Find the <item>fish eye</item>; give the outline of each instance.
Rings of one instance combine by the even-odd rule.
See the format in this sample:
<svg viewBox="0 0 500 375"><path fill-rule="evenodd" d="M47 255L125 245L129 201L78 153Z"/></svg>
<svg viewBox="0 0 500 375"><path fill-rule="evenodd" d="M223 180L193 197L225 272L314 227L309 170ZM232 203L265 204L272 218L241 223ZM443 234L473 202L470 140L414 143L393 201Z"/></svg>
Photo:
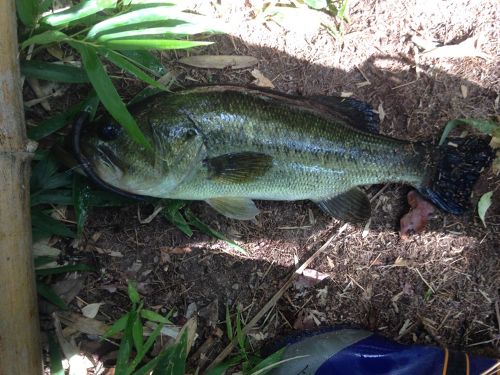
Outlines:
<svg viewBox="0 0 500 375"><path fill-rule="evenodd" d="M98 136L101 140L106 141L112 141L116 139L121 134L123 130L121 126L115 122L113 121L109 121L105 123L103 124L105 125L100 126L98 130Z"/></svg>

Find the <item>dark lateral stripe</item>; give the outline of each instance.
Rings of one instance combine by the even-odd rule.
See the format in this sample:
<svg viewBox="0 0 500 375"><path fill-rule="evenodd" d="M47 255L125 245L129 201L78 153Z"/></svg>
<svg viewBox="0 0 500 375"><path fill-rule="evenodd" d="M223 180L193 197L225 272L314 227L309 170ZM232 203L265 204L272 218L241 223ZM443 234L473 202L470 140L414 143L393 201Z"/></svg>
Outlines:
<svg viewBox="0 0 500 375"><path fill-rule="evenodd" d="M469 359L466 353L454 351L450 351L446 350L445 361L443 370L443 374L450 375L469 375Z"/></svg>

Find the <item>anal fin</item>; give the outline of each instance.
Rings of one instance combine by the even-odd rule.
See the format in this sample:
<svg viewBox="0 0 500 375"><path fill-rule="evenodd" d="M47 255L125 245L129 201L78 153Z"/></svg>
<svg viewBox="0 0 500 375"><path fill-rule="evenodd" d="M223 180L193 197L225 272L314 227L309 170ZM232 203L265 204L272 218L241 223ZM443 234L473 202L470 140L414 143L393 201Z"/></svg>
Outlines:
<svg viewBox="0 0 500 375"><path fill-rule="evenodd" d="M250 220L254 219L256 215L260 212L252 200L248 198L230 197L225 197L223 198L214 198L206 200L206 201L210 206L223 215L230 218L241 220Z"/></svg>
<svg viewBox="0 0 500 375"><path fill-rule="evenodd" d="M370 218L371 212L371 207L370 202L366 194L359 188L355 187L341 194L325 200L315 201L324 212L340 220L353 223L365 222Z"/></svg>

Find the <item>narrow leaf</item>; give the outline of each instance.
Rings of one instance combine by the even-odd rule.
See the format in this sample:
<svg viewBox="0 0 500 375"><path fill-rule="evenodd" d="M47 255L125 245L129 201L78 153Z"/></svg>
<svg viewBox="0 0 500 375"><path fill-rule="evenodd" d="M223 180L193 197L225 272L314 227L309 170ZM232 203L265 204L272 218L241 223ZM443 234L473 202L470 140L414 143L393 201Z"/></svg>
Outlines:
<svg viewBox="0 0 500 375"><path fill-rule="evenodd" d="M241 314L239 310L237 310L236 321L236 335L239 347L240 347L240 351L245 354L246 354L245 336L244 336L242 332L241 321Z"/></svg>
<svg viewBox="0 0 500 375"><path fill-rule="evenodd" d="M73 174L73 205L74 207L77 225L77 238L82 234L84 225L86 220L89 207L90 193L90 187L88 183L86 178L77 174Z"/></svg>
<svg viewBox="0 0 500 375"><path fill-rule="evenodd" d="M266 372L271 370L273 364L275 364L280 361L283 357L284 352L286 348L284 347L273 353L261 361L251 370L251 374L255 374L258 373L263 374L262 370L267 368Z"/></svg>
<svg viewBox="0 0 500 375"><path fill-rule="evenodd" d="M55 132L59 130L68 124L81 109L81 104L78 104L69 108L64 112L56 115L42 122L36 126L27 129L27 134L30 139L37 141L42 139Z"/></svg>
<svg viewBox="0 0 500 375"><path fill-rule="evenodd" d="M108 49L105 49L98 52L112 63L122 69L132 74L146 83L161 90L169 90L163 85L152 78L131 62L121 54Z"/></svg>
<svg viewBox="0 0 500 375"><path fill-rule="evenodd" d="M39 12L39 4L38 0L16 0L16 8L18 16L21 21L25 26L29 27L33 27Z"/></svg>
<svg viewBox="0 0 500 375"><path fill-rule="evenodd" d="M38 294L51 303L62 309L66 309L68 308L66 304L48 285L43 283L39 281L36 286Z"/></svg>
<svg viewBox="0 0 500 375"><path fill-rule="evenodd" d="M102 339L105 339L113 336L120 332L124 331L126 327L129 316L130 313L126 313L121 317L103 334Z"/></svg>
<svg viewBox="0 0 500 375"><path fill-rule="evenodd" d="M26 76L40 79L50 81L69 83L84 83L89 81L87 75L83 69L73 66L46 62L34 60L29 60L21 62L21 73Z"/></svg>
<svg viewBox="0 0 500 375"><path fill-rule="evenodd" d="M98 57L95 49L86 45L72 42L72 46L80 52L86 70L90 80L100 100L109 112L126 130L132 139L148 149L151 149L149 142L143 135L134 119L128 111L111 81Z"/></svg>
<svg viewBox="0 0 500 375"><path fill-rule="evenodd" d="M126 323L125 332L120 343L120 346L117 357L117 361L115 369L115 374L120 375L126 374L129 359L132 348L132 340L133 342L132 333L132 327L136 317L136 311L132 311L128 313L128 318Z"/></svg>
<svg viewBox="0 0 500 375"><path fill-rule="evenodd" d="M185 202L178 200L162 200L162 204L164 208L161 212L162 215L180 230L189 237L191 237L193 233L191 229L185 219L183 215L179 211L185 204Z"/></svg>
<svg viewBox="0 0 500 375"><path fill-rule="evenodd" d="M169 319L154 311L145 309L142 309L140 312L141 317L150 321L157 322L165 324L170 324L172 323Z"/></svg>
<svg viewBox="0 0 500 375"><path fill-rule="evenodd" d="M199 27L203 27L204 32L225 32L225 26L222 22L215 23L206 17L179 11L179 8L171 6L157 6L133 11L110 18L97 24L88 32L87 37L93 39L104 33L108 33L116 31L124 27L129 27L133 25L139 24L145 29L146 25L167 26L171 26L172 20L182 25L182 22L186 23L190 23ZM158 24L158 22L165 23L164 25Z"/></svg>
<svg viewBox="0 0 500 375"><path fill-rule="evenodd" d="M216 231L200 220L195 216L194 216L190 210L186 209L185 214L186 218L190 225L194 226L202 232L212 237L225 241L227 244L243 254L248 254L247 251L228 238L222 234Z"/></svg>
<svg viewBox="0 0 500 375"><path fill-rule="evenodd" d="M167 70L166 69L158 58L152 53L148 51L142 50L131 50L129 51L123 51L122 54L133 62L140 67L150 72L157 77L161 77L167 74Z"/></svg>
<svg viewBox="0 0 500 375"><path fill-rule="evenodd" d="M131 374L135 369L142 361L145 356L149 351L160 334L162 329L164 325L159 323L154 330L148 338L142 348L137 354L130 364L127 369L127 375ZM144 367L138 371L133 374L137 375L143 371ZM152 370L154 366L150 368ZM154 362L150 361L149 363Z"/></svg>
<svg viewBox="0 0 500 375"><path fill-rule="evenodd" d="M52 189L54 190L42 191L35 194L31 194L30 198L31 200L31 206L35 206L43 204L66 205L70 205L73 203L72 194L71 190L67 189Z"/></svg>
<svg viewBox="0 0 500 375"><path fill-rule="evenodd" d="M118 50L136 50L143 49L147 50L158 49L186 49L198 46L203 46L213 44L213 42L194 41L180 40L158 39L119 39L115 40L112 40L102 43L102 45L108 48Z"/></svg>
<svg viewBox="0 0 500 375"><path fill-rule="evenodd" d="M32 226L42 234L43 234L43 237L49 237L52 235L58 235L64 237L75 237L74 232L64 225L51 217L40 210L32 210Z"/></svg>
<svg viewBox="0 0 500 375"><path fill-rule="evenodd" d="M233 367L240 364L244 361L244 357L240 354L230 358L226 361L219 364L209 369L205 372L205 375L222 375L226 374L226 371L232 367Z"/></svg>
<svg viewBox="0 0 500 375"><path fill-rule="evenodd" d="M478 203L478 214L484 226L486 227L485 216L487 211L491 205L492 204L492 200L493 190L482 195Z"/></svg>
<svg viewBox="0 0 500 375"><path fill-rule="evenodd" d="M129 279L128 282L128 294L131 301L136 304L139 303L140 299L139 293L133 284Z"/></svg>
<svg viewBox="0 0 500 375"><path fill-rule="evenodd" d="M60 42L68 38L66 34L60 31L56 30L49 30L33 36L21 43L23 49L33 44L37 44L42 45ZM17 0L22 1L24 0Z"/></svg>
<svg viewBox="0 0 500 375"><path fill-rule="evenodd" d="M439 145L442 145L452 130L459 125L467 125L471 126L475 128L481 132L492 136L493 131L499 127L499 125L493 121L476 119L465 118L463 119L455 119L448 122L445 127L439 142Z"/></svg>
<svg viewBox="0 0 500 375"><path fill-rule="evenodd" d="M68 9L43 17L40 21L40 23L44 23L53 26L64 26L72 22L97 13L105 9L112 9L116 7L117 0L84 0Z"/></svg>
<svg viewBox="0 0 500 375"><path fill-rule="evenodd" d="M144 346L143 335L143 328L141 319L139 314L137 314L132 327L132 333L134 345L138 353L142 351Z"/></svg>
<svg viewBox="0 0 500 375"><path fill-rule="evenodd" d="M121 39L135 37L151 36L158 35L156 36L170 37L192 35L213 31L209 27L208 29L202 25L187 23L182 23L175 26L167 27L152 27L140 29L136 29L102 34L97 37L96 41L104 42L116 39Z"/></svg>
<svg viewBox="0 0 500 375"><path fill-rule="evenodd" d="M62 358L59 346L57 340L53 334L49 334L48 337L49 347L50 369L50 375L64 375L64 370L62 364Z"/></svg>

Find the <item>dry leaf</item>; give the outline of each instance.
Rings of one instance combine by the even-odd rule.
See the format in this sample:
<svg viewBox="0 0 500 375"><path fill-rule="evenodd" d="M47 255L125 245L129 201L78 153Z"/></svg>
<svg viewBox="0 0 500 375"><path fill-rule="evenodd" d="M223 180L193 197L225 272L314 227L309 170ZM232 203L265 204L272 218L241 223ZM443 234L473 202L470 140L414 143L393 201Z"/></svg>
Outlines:
<svg viewBox="0 0 500 375"><path fill-rule="evenodd" d="M33 244L33 253L34 257L46 256L53 257L57 257L61 252L61 250L47 245L47 244L42 241L36 242L38 243Z"/></svg>
<svg viewBox="0 0 500 375"><path fill-rule="evenodd" d="M416 190L413 190L408 193L407 198L411 210L400 219L400 234L401 238L406 239L409 235L422 232L425 228L429 217L434 211L434 206L422 197Z"/></svg>
<svg viewBox="0 0 500 375"><path fill-rule="evenodd" d="M382 105L382 103L380 103L378 107L378 111L380 122L381 123L385 119L386 115Z"/></svg>
<svg viewBox="0 0 500 375"><path fill-rule="evenodd" d="M251 73L254 78L256 78L256 80L252 83L257 86L270 88L274 88L275 87L271 81L261 73L258 69L254 69Z"/></svg>
<svg viewBox="0 0 500 375"><path fill-rule="evenodd" d="M330 275L315 270L306 268L302 273L302 274L297 277L293 284L297 290L301 290L312 287L316 285L329 276Z"/></svg>
<svg viewBox="0 0 500 375"><path fill-rule="evenodd" d="M434 58L453 58L474 57L478 57L482 58L486 60L490 60L493 58L491 56L483 52L477 48L477 37L471 37L462 42L458 44L452 45L446 45L442 46L429 50L425 51L422 55L423 56Z"/></svg>
<svg viewBox="0 0 500 375"><path fill-rule="evenodd" d="M191 66L199 68L211 69L223 69L227 68L236 69L241 69L250 67L255 65L258 63L258 59L254 57L248 56L224 55L202 55L200 56L193 56L185 57L179 60L180 63Z"/></svg>
<svg viewBox="0 0 500 375"><path fill-rule="evenodd" d="M91 319L95 318L99 310L100 306L104 304L105 303L91 303L93 304L89 304L81 309L83 316L85 316L87 318L91 318Z"/></svg>
<svg viewBox="0 0 500 375"><path fill-rule="evenodd" d="M467 98L468 94L468 86L464 85L461 85L461 92L462 96L464 99Z"/></svg>
<svg viewBox="0 0 500 375"><path fill-rule="evenodd" d="M344 98L350 97L353 96L353 92L341 92L340 96Z"/></svg>

